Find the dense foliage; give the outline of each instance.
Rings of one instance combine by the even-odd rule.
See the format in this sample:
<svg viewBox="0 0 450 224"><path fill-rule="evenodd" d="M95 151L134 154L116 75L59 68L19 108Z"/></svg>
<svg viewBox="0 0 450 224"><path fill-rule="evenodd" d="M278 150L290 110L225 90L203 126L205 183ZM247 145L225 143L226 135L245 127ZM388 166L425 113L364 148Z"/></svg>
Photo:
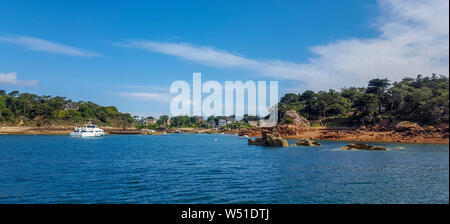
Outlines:
<svg viewBox="0 0 450 224"><path fill-rule="evenodd" d="M171 119L170 126L173 127L193 127L191 128L200 127L205 127L206 123L204 119L200 117L192 116L194 117L184 116L176 116L172 118Z"/></svg>
<svg viewBox="0 0 450 224"><path fill-rule="evenodd" d="M344 88L339 91L334 90L324 91L306 91L300 94L289 93L281 98L279 106L280 119L285 111L293 109L303 116L310 120L316 120L326 123L331 121L337 125L373 124L385 119L394 120L403 120L427 124L449 123L449 79L445 76L433 74L429 77L418 76L414 79L406 78L398 82L391 83L388 79L376 79L370 80L366 88L360 88L354 87ZM127 113L120 113L115 106L104 107L90 102L73 102L62 97L41 96L15 91L8 93L0 89L0 125L25 125L34 126L57 125L72 125L85 123L89 120L97 124L118 127L125 127L135 125L135 120ZM148 128L209 127L218 125L219 120L234 120L234 116L211 116L205 120L200 117L178 116L170 118L166 115L162 115L156 122L140 126ZM259 117L246 114L241 122L227 122L227 128L234 129L248 126L247 121L257 121Z"/></svg>
<svg viewBox="0 0 450 224"><path fill-rule="evenodd" d="M296 94L290 93L281 98L279 106L280 116L286 111L292 109L308 119L325 121L327 120L344 121L344 123L361 124L373 124L385 119L394 120L392 119L404 120L426 124L449 123L449 79L445 76L433 74L431 77L424 77L420 75L415 79L409 78L405 78L401 81L392 83L387 79L376 79L370 80L366 88L359 88L353 87L341 89L340 91L333 90L316 92L312 91L306 91L300 94Z"/></svg>
<svg viewBox="0 0 450 224"><path fill-rule="evenodd" d="M225 129L238 129L243 128L250 127L246 119L251 120L256 120L257 116L251 116L245 115L243 121L236 121L234 115L230 116L209 116L206 120L202 117L198 116L175 116L170 118L168 115L163 115L157 120L152 117L145 118L148 120L154 120L154 122L146 124L141 124L137 125L137 128L154 129L165 129L188 128L212 128L219 127L220 119L221 120L226 122L226 125L220 127L220 128Z"/></svg>
<svg viewBox="0 0 450 224"><path fill-rule="evenodd" d="M0 125L25 125L34 126L57 125L69 125L82 124L88 121L91 121L96 124L117 127L124 127L131 126L135 120L127 113L122 113L118 111L116 107L112 106L105 107L89 102L73 102L62 97L40 96L34 94L24 93L20 93L17 91L13 91L7 94L4 90L0 90Z"/></svg>

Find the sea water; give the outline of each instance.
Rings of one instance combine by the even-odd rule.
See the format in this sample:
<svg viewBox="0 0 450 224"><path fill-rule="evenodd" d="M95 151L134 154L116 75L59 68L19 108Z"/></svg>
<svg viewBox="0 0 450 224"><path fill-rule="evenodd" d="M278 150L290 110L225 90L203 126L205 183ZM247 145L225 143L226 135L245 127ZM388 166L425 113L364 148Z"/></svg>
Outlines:
<svg viewBox="0 0 450 224"><path fill-rule="evenodd" d="M331 141L320 141L323 146L313 147L305 147L295 146L283 148L248 146L246 140L233 135L179 134L162 135L112 135L95 138L72 138L68 136L36 136L4 135L0 136L0 203L307 203L449 203L449 145L373 143L387 147L389 151L346 151L338 149L349 142Z"/></svg>

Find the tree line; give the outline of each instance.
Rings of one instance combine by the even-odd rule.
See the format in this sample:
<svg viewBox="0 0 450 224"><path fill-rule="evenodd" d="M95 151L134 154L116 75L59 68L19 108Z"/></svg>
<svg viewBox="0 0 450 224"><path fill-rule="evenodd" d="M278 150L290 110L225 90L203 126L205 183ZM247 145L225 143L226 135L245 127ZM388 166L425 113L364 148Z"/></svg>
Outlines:
<svg viewBox="0 0 450 224"><path fill-rule="evenodd" d="M113 106L104 107L91 102L73 102L63 97L40 96L28 93L21 93L18 91L13 91L7 94L4 90L0 90L0 125L19 125L34 126L57 125L69 125L82 124L91 120L94 124L116 127L127 127L133 125L135 121L130 114L119 112L117 108Z"/></svg>
<svg viewBox="0 0 450 224"><path fill-rule="evenodd" d="M335 120L339 119L344 120L350 125L361 124L374 124L386 119L391 120L399 120L415 122L423 124L436 124L449 122L449 78L445 76L433 74L425 77L419 74L416 78L405 78L397 82L392 82L387 79L373 79L368 82L368 86L363 88L353 87L344 88L339 91L334 90L313 92L315 91L306 91L300 94L288 93L280 99L279 107L280 118L286 110L295 110L301 115L311 120Z"/></svg>
<svg viewBox="0 0 450 224"><path fill-rule="evenodd" d="M281 98L278 106L280 121L287 110L294 110L309 120L317 120L325 122L336 121L344 121L340 125L346 125L375 124L383 120L398 120L416 122L422 124L436 124L449 122L449 77L433 74L429 76L419 75L415 78L405 78L397 82L392 82L387 79L373 79L369 81L367 87L352 87L344 88L338 91L331 89L327 91L306 91L300 94L288 93ZM40 96L33 94L14 91L7 93L0 89L0 125L23 125L34 126L57 125L71 125L84 123L90 120L96 124L117 127L128 127L136 124L136 120L129 113L122 113L114 106L101 106L91 102L73 102L63 97ZM140 125L151 128L190 127L209 127L211 123L218 124L219 120L233 118L235 116L211 116L205 120L200 117L179 116L171 118L167 115L162 115L154 124ZM248 127L248 121L258 121L259 117L251 115L245 115L242 121L232 123L229 128L235 128Z"/></svg>
<svg viewBox="0 0 450 224"><path fill-rule="evenodd" d="M137 125L137 128L154 129L194 128L211 128L219 126L219 121L223 120L227 121L227 124L220 128L227 129L237 129L251 127L247 122L250 120L256 120L260 119L256 116L251 116L246 114L241 121L236 121L234 115L228 116L210 116L206 119L200 116L186 116L188 115L180 116L175 116L170 118L168 115L161 115L158 120L150 116L144 119L154 121L147 124L141 124Z"/></svg>

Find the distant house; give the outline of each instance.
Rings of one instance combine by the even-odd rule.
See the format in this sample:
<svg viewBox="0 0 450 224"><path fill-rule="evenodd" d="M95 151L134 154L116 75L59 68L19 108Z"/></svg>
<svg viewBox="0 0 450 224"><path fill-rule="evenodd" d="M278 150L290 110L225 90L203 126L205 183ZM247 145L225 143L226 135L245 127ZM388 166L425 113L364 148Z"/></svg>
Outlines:
<svg viewBox="0 0 450 224"><path fill-rule="evenodd" d="M227 120L224 119L220 119L217 126L219 127L223 127L227 125Z"/></svg>
<svg viewBox="0 0 450 224"><path fill-rule="evenodd" d="M203 117L199 116L194 116L194 123L197 125L204 124L206 122Z"/></svg>
<svg viewBox="0 0 450 224"><path fill-rule="evenodd" d="M205 124L209 127L214 128L216 125L214 120L210 121L209 121Z"/></svg>
<svg viewBox="0 0 450 224"><path fill-rule="evenodd" d="M63 106L64 111L65 110L79 110L79 108L78 104L71 102L69 102L67 103Z"/></svg>
<svg viewBox="0 0 450 224"><path fill-rule="evenodd" d="M151 117L147 117L149 118L144 118L139 121L140 124L148 125L151 124L156 123L156 119L155 119Z"/></svg>
<svg viewBox="0 0 450 224"><path fill-rule="evenodd" d="M270 120L259 120L258 123L258 127L275 127L277 123L278 122L268 119Z"/></svg>
<svg viewBox="0 0 450 224"><path fill-rule="evenodd" d="M269 109L270 114L269 119L260 119L258 122L258 127L275 127L277 124L277 120L275 120L278 116L278 111L274 106Z"/></svg>
<svg viewBox="0 0 450 224"><path fill-rule="evenodd" d="M229 124L236 123L236 120L232 117L230 117L226 119L226 124Z"/></svg>

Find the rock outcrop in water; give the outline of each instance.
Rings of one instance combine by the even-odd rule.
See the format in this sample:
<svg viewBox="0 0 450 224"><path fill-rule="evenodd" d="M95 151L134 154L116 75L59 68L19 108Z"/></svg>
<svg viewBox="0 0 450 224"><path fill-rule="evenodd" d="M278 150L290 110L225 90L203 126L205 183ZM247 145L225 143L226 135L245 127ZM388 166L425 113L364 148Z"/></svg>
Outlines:
<svg viewBox="0 0 450 224"><path fill-rule="evenodd" d="M372 146L367 144L361 143L350 143L346 146L341 148L341 149L346 150L374 150L383 151L388 150L384 147L380 146Z"/></svg>
<svg viewBox="0 0 450 224"><path fill-rule="evenodd" d="M319 142L307 139L303 139L296 142L297 147L298 146L320 146L321 144Z"/></svg>
<svg viewBox="0 0 450 224"><path fill-rule="evenodd" d="M270 132L266 131L262 133L263 138L249 139L248 140L248 144L251 145L264 146L283 147L287 147L289 146L287 140L281 137L279 133L275 132Z"/></svg>
<svg viewBox="0 0 450 224"><path fill-rule="evenodd" d="M262 138L258 138L254 139L250 138L248 140L248 145L264 146L265 144L265 140Z"/></svg>

